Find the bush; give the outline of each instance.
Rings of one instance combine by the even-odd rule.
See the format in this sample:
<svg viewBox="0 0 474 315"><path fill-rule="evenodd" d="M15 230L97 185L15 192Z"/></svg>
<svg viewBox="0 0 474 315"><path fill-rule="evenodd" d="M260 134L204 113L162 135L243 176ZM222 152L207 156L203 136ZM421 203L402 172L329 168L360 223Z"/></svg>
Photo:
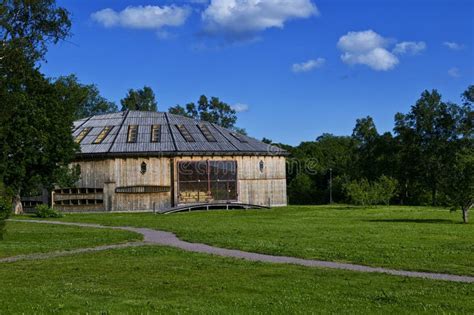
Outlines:
<svg viewBox="0 0 474 315"><path fill-rule="evenodd" d="M308 175L304 173L300 173L293 179L289 185L288 190L288 194L289 200L291 204L310 204L312 201L312 195L314 190L313 183L311 179Z"/></svg>
<svg viewBox="0 0 474 315"><path fill-rule="evenodd" d="M46 205L42 204L35 207L35 215L40 218L59 218L63 217L62 213L59 212L53 209Z"/></svg>
<svg viewBox="0 0 474 315"><path fill-rule="evenodd" d="M373 184L375 192L375 199L377 202L377 204L382 204L389 205L390 201L395 195L396 190L398 183L396 179L383 175Z"/></svg>
<svg viewBox="0 0 474 315"><path fill-rule="evenodd" d="M5 229L5 221L9 216L12 210L12 205L8 201L3 198L0 197L0 240L3 240L3 237Z"/></svg>
<svg viewBox="0 0 474 315"><path fill-rule="evenodd" d="M397 181L395 179L385 176L381 176L378 180L374 182L370 182L366 179L359 180L355 180L348 183L344 187L346 192L352 203L365 206L370 205L383 204L388 205L391 199L394 197L397 185Z"/></svg>

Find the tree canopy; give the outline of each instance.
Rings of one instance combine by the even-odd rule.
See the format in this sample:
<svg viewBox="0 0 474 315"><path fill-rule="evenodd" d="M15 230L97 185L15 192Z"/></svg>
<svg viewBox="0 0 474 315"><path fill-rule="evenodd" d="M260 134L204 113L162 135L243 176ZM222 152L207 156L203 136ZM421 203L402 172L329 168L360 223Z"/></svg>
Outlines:
<svg viewBox="0 0 474 315"><path fill-rule="evenodd" d="M47 50L47 45L51 43L55 43L68 37L70 32L71 24L69 17L69 13L66 9L56 6L55 0L39 0L35 1L27 0L3 0L0 6L0 37L2 52L1 57L6 58L11 54L16 54L21 53L28 61L36 61L44 57Z"/></svg>
<svg viewBox="0 0 474 315"><path fill-rule="evenodd" d="M151 87L145 86L141 89L133 90L135 89L130 89L125 97L120 101L122 106L121 110L123 111L127 110L150 111L157 111L157 102L155 98L155 95Z"/></svg>
<svg viewBox="0 0 474 315"><path fill-rule="evenodd" d="M230 105L222 101L217 97L212 97L209 99L206 95L201 95L197 103L198 104L192 102L185 105L186 106L177 105L169 109L169 113L180 115L198 120L205 121L227 128L232 129L241 134L246 134L246 130L236 126L237 120L237 113Z"/></svg>
<svg viewBox="0 0 474 315"><path fill-rule="evenodd" d="M93 84L81 84L75 75L71 75L67 76L60 76L54 83L63 96L64 101L76 105L75 116L76 120L87 117L114 112L118 111L117 105L101 96L97 86Z"/></svg>

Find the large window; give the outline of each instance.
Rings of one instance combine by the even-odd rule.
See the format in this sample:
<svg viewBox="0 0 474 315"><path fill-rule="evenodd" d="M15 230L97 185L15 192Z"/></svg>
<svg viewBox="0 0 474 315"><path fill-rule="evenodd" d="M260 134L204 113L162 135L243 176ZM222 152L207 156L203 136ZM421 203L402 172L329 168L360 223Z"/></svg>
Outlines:
<svg viewBox="0 0 474 315"><path fill-rule="evenodd" d="M178 163L178 178L179 194L178 198L180 203L195 203L221 201L230 201L237 200L237 165L235 161L205 161L193 162L182 162Z"/></svg>

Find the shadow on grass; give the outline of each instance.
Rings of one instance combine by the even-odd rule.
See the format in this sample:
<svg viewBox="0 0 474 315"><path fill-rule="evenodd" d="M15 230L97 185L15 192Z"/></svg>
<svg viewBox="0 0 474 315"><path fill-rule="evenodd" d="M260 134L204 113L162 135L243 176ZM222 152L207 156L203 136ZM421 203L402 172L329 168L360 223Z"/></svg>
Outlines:
<svg viewBox="0 0 474 315"><path fill-rule="evenodd" d="M415 223L436 224L457 224L458 222L452 220L444 219L375 219L371 220L367 220L367 221L372 222L378 222L397 223Z"/></svg>

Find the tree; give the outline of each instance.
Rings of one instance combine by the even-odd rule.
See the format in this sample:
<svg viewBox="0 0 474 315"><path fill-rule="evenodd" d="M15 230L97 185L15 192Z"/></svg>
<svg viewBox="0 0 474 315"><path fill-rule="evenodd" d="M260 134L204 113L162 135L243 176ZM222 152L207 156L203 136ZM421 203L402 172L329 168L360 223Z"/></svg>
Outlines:
<svg viewBox="0 0 474 315"><path fill-rule="evenodd" d="M101 96L97 86L93 84L86 85L80 83L75 75L61 76L54 82L59 91L61 91L65 102L74 103L76 106L75 120L96 115L111 113L118 111L117 105Z"/></svg>
<svg viewBox="0 0 474 315"><path fill-rule="evenodd" d="M454 154L457 144L457 140L460 135L458 126L461 119L460 115L461 111L460 107L455 104L443 102L439 93L436 90L423 92L420 99L412 107L409 113L405 115L400 113L396 115L395 131L400 140L400 144L403 149L401 164L410 168L409 178L403 178L404 182L416 183L428 188L431 194L431 204L434 205L438 204L438 197L443 180L443 169L448 165L453 162Z"/></svg>
<svg viewBox="0 0 474 315"><path fill-rule="evenodd" d="M353 129L352 138L354 142L354 158L353 162L354 167L353 170L355 173L352 177L359 178L363 177L372 180L377 179L378 171L376 165L377 158L376 153L376 148L379 137L375 124L372 117L368 116L361 119L357 119L355 128Z"/></svg>
<svg viewBox="0 0 474 315"><path fill-rule="evenodd" d="M297 147L280 146L291 153L291 157L288 161L287 179L290 184L295 177L301 173L305 173L311 181L311 184L314 189L309 197L310 203L321 204L329 202L329 169L332 169L334 178L333 193L334 200L341 201L345 198L341 183L345 180L345 175L349 173L353 149L353 142L350 137L345 137L335 136L331 134L323 134L314 141L303 142ZM290 193L298 194L297 190L289 191L290 201L298 198L296 197L291 197Z"/></svg>
<svg viewBox="0 0 474 315"><path fill-rule="evenodd" d="M0 53L0 132L0 176L7 190L12 192L15 210L21 212L20 195L36 190L41 186L52 187L57 173L70 171L67 166L75 154L77 147L72 138L71 132L75 109L73 104L66 102L58 89L38 71L37 62L43 58L49 43L55 43L67 37L70 29L70 23L67 11L61 8L57 8L53 0L41 0L35 1L18 0L14 1L3 1L0 7L0 34L1 38Z"/></svg>
<svg viewBox="0 0 474 315"><path fill-rule="evenodd" d="M169 113L180 115L198 120L205 121L216 124L225 128L235 129L239 132L245 134L245 130L235 127L237 120L236 111L229 105L216 97L211 97L210 101L205 95L201 95L196 105L195 103L188 103L185 107L177 105L169 109Z"/></svg>
<svg viewBox="0 0 474 315"><path fill-rule="evenodd" d="M0 40L2 51L1 58L8 58L12 55L20 53L28 60L33 62L43 58L47 50L47 45L51 43L55 44L59 41L64 39L69 35L71 24L68 11L60 7L56 7L55 0L3 0L0 5Z"/></svg>
<svg viewBox="0 0 474 315"><path fill-rule="evenodd" d="M153 90L149 86L144 86L143 89L133 90L135 89L130 89L127 94L125 98L121 100L122 111L128 110L149 111L157 111L157 104Z"/></svg>
<svg viewBox="0 0 474 315"><path fill-rule="evenodd" d="M314 188L313 183L309 175L304 173L300 173L289 183L288 190L289 200L291 204L309 204L313 203L312 193L314 192Z"/></svg>
<svg viewBox="0 0 474 315"><path fill-rule="evenodd" d="M461 209L464 224L469 222L468 218L469 210L474 206L474 147L472 146L464 148L461 152L457 154L455 162L449 170L450 174L450 187L448 187L448 201L453 210Z"/></svg>
<svg viewBox="0 0 474 315"><path fill-rule="evenodd" d="M10 82L8 93L0 95L0 98L4 101L3 105L7 106L5 121L0 136L0 143L4 155L2 177L5 185L15 193L14 204L16 212L21 212L20 196L36 191L40 187L51 188L58 174L69 171L68 164L73 159L78 148L73 139L71 132L73 125L75 109L75 104L65 101L60 91L36 69L30 68L26 76Z"/></svg>
<svg viewBox="0 0 474 315"><path fill-rule="evenodd" d="M209 100L205 95L201 95L197 103L189 103L184 106L178 105L169 108L169 113L179 115L198 120L210 122L225 128L231 129L240 134L247 135L246 129L236 127L237 117L236 111L231 106L226 103L221 101L218 97L213 97Z"/></svg>
<svg viewBox="0 0 474 315"><path fill-rule="evenodd" d="M463 106L460 110L459 117L459 123L458 127L460 136L457 139L457 151L455 155L454 163L449 167L445 168L445 177L450 179L445 183L445 188L448 194L448 204L454 209L461 209L464 224L469 222L469 210L474 206L474 114L473 107L474 99L474 87L472 84L462 95Z"/></svg>

